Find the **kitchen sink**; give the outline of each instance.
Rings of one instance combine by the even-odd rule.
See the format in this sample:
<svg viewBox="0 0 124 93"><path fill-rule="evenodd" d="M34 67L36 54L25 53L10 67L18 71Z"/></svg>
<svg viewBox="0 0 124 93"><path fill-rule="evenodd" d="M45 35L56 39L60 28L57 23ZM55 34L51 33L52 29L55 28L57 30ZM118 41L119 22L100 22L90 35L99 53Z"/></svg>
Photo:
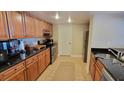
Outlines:
<svg viewBox="0 0 124 93"><path fill-rule="evenodd" d="M114 59L115 57L109 54L96 54L95 56L96 58L107 59Z"/></svg>

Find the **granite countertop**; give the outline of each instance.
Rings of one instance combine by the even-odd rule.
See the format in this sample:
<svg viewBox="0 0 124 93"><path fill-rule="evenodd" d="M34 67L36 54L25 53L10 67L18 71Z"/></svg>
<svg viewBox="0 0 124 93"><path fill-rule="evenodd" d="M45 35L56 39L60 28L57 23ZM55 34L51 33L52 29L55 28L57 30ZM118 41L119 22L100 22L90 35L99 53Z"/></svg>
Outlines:
<svg viewBox="0 0 124 93"><path fill-rule="evenodd" d="M20 55L19 55L15 57L9 59L8 62L5 62L7 63L2 66L0 66L0 72L1 72L8 69L13 66L31 57L46 49L48 48L43 48L39 50L34 50L27 53L25 53L25 57L23 58L22 59Z"/></svg>
<svg viewBox="0 0 124 93"><path fill-rule="evenodd" d="M100 61L101 59L101 61L104 65L105 67L113 77L115 80L124 81L124 66L122 66L119 64L120 62L112 56L109 54L103 54L99 53L95 55L96 58L97 56ZM113 58L115 60L113 63Z"/></svg>

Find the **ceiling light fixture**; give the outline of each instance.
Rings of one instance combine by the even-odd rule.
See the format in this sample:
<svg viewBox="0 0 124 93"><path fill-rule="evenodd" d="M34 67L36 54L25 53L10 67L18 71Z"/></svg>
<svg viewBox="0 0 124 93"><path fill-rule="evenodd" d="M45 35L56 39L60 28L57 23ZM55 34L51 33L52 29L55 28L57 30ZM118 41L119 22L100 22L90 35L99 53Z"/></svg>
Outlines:
<svg viewBox="0 0 124 93"><path fill-rule="evenodd" d="M56 13L55 18L55 19L59 19L60 18L58 13Z"/></svg>
<svg viewBox="0 0 124 93"><path fill-rule="evenodd" d="M71 23L72 21L70 16L68 19L68 23Z"/></svg>

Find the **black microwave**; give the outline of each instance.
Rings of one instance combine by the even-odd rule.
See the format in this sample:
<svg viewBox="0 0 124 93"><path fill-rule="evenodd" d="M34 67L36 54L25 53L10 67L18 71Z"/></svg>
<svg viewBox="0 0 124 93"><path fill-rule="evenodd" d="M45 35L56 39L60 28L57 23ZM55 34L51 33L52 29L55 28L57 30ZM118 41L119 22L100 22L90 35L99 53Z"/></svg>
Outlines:
<svg viewBox="0 0 124 93"><path fill-rule="evenodd" d="M51 37L51 33L49 31L45 31L43 34L44 37Z"/></svg>

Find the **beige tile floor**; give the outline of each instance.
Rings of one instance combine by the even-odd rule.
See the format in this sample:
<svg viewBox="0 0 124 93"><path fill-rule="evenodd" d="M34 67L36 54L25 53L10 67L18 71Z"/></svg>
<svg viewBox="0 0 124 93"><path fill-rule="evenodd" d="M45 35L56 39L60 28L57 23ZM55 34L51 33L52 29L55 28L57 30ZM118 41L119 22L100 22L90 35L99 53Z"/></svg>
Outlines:
<svg viewBox="0 0 124 93"><path fill-rule="evenodd" d="M91 76L90 75L86 73L86 63L83 63L82 58L71 57L67 56L61 56L57 58L55 62L51 65L49 65L45 71L41 74L37 80L40 81L89 81L91 80Z"/></svg>

